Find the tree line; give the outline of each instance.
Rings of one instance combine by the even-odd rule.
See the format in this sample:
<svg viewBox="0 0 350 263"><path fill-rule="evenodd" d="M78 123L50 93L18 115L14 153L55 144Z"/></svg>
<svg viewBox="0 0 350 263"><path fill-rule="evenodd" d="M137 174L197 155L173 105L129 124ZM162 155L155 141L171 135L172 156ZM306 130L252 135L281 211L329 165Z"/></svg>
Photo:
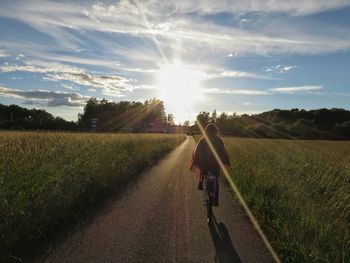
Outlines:
<svg viewBox="0 0 350 263"><path fill-rule="evenodd" d="M29 109L21 107L17 105L6 105L0 104L0 129L30 130L77 130L77 126L76 122L66 120L60 117L55 117L51 114L41 109Z"/></svg>
<svg viewBox="0 0 350 263"><path fill-rule="evenodd" d="M0 105L0 129L33 130L59 130L82 131L123 132L168 132L185 131L191 133L200 133L197 123L191 126L187 120L182 126L174 124L174 118L172 114L166 114L163 102L157 99L146 100L145 102L126 101L114 102L103 99L89 98L82 112L78 116L78 122L68 121L60 117L56 117L42 109L29 109L14 105ZM223 135L227 135L243 137L272 138L307 138L330 139L350 139L350 111L338 108L310 110L296 109L284 110L276 109L258 114L249 115L245 114L241 115L221 113L219 116L214 109L212 113L204 111L197 114L197 120L203 127L210 122L215 122Z"/></svg>
<svg viewBox="0 0 350 263"><path fill-rule="evenodd" d="M140 132L167 132L170 126L174 125L174 118L172 114L166 114L163 101L156 99L147 100L143 102L128 101L112 102L104 99L99 101L95 98L90 98L87 102L84 108L83 113L78 115L78 127L85 130L93 129L97 131L117 131Z"/></svg>
<svg viewBox="0 0 350 263"><path fill-rule="evenodd" d="M215 109L213 113L205 112L200 112L197 117L198 122L204 127L206 123L215 122L219 128L222 134L243 137L272 138L304 138L327 139L350 139L350 111L348 110L337 108L328 109L324 108L315 110L308 110L294 108L290 110L284 110L276 109L258 114L249 115L245 114L241 115L221 113L218 117ZM196 124L191 127L191 132L199 132L199 128Z"/></svg>
<svg viewBox="0 0 350 263"><path fill-rule="evenodd" d="M67 121L60 117L56 117L42 109L29 109L21 107L17 105L4 105L0 104L0 129L33 130L63 130L102 131L106 132L113 131L140 132L167 132L174 124L174 118L172 114L166 114L163 102L157 99L146 100L145 102L124 101L116 102L112 102L104 99L100 100L91 97L84 106L83 113L79 114L77 122Z"/></svg>

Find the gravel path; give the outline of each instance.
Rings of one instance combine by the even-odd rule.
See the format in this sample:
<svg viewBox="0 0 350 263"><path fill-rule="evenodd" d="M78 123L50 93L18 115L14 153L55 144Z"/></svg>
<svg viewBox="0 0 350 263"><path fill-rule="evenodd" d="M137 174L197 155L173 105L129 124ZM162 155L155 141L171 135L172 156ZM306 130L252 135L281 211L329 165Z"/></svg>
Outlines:
<svg viewBox="0 0 350 263"><path fill-rule="evenodd" d="M209 226L206 222L206 210L202 203L202 192L196 190L197 184L194 175L188 172L189 164L192 152L195 146L195 142L192 137L188 137L186 141L168 155L157 165L144 174L137 183L120 198L110 202L84 228L77 231L51 251L48 255L38 261L41 262L167 262L274 262L267 250L242 209L232 195L230 188L223 181L221 177L220 206L214 209L215 220Z"/></svg>

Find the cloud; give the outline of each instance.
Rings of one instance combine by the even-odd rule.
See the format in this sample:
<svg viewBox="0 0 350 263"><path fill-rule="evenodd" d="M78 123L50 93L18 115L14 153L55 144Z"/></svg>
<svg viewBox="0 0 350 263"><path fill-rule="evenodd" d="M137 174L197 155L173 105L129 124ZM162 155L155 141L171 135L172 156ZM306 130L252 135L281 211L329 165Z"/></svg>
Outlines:
<svg viewBox="0 0 350 263"><path fill-rule="evenodd" d="M84 73L52 73L54 74L49 74L43 79L53 81L68 81L76 83L82 85L96 88L101 90L103 95L108 95L118 97L123 96L123 92L128 91L132 91L133 89L131 82L127 79L123 77L118 76L100 75L96 75Z"/></svg>
<svg viewBox="0 0 350 263"><path fill-rule="evenodd" d="M272 79L272 77L268 76L261 75L244 71L232 70L228 70L216 71L208 68L208 70L211 72L207 73L202 73L203 77L205 80L221 78L246 78L265 79Z"/></svg>
<svg viewBox="0 0 350 263"><path fill-rule="evenodd" d="M65 83L61 83L60 86L66 89L75 91L79 91L81 89L79 87L75 87L71 85L69 85Z"/></svg>
<svg viewBox="0 0 350 263"><path fill-rule="evenodd" d="M86 100L82 100L78 101L74 100L70 97L65 97L67 96L59 98L54 98L48 102L48 106L51 107L63 106L80 107L85 105L86 104Z"/></svg>
<svg viewBox="0 0 350 263"><path fill-rule="evenodd" d="M21 52L15 59L17 61L18 61L25 57Z"/></svg>
<svg viewBox="0 0 350 263"><path fill-rule="evenodd" d="M79 93L71 93L59 91L37 90L30 90L26 91L22 90L12 89L0 86L0 96L16 98L22 99L26 99L25 104L29 105L30 104L44 104L47 106L52 107L61 106L80 107L84 106L88 98L88 97L80 95Z"/></svg>
<svg viewBox="0 0 350 263"><path fill-rule="evenodd" d="M6 64L2 66L0 66L0 72L16 72L18 71L36 73L43 73L58 72L62 72L62 73L66 72L73 73L78 73L83 72L83 70L67 65L55 63L56 64L42 63L34 63L40 65L14 65ZM28 63L31 64L31 62Z"/></svg>
<svg viewBox="0 0 350 263"><path fill-rule="evenodd" d="M190 1L181 1L171 0L162 5L166 5L167 9L179 13L200 12L206 14L225 12L238 13L246 13L257 12L270 13L272 12L283 13L291 15L307 15L341 8L350 5L350 3L346 0L336 0L332 1L322 0L301 0L297 1L281 0L272 0L268 1L252 0L248 1L236 0L232 0L212 1L208 0Z"/></svg>
<svg viewBox="0 0 350 263"><path fill-rule="evenodd" d="M244 18L242 19L240 19L239 22L240 25L251 22L253 20Z"/></svg>
<svg viewBox="0 0 350 263"><path fill-rule="evenodd" d="M203 93L212 94L226 94L243 95L267 95L272 94L268 91L261 90L243 89L224 89L212 88L210 89L203 89L202 91Z"/></svg>
<svg viewBox="0 0 350 263"><path fill-rule="evenodd" d="M5 50L1 50L0 48L0 58L3 57L8 57L9 55Z"/></svg>
<svg viewBox="0 0 350 263"><path fill-rule="evenodd" d="M244 95L264 95L285 94L294 94L313 93L317 93L324 88L321 86L297 86L295 87L284 87L272 88L267 90L247 89L221 89L217 88L203 89L202 90L203 93L214 94L223 94Z"/></svg>
<svg viewBox="0 0 350 263"><path fill-rule="evenodd" d="M198 1L130 1L122 0L114 4L95 3L83 2L79 6L76 2L24 1L14 4L5 3L0 11L0 15L14 19L20 20L35 29L51 37L56 51L59 47L65 50L80 50L85 49L92 43L126 60L139 60L134 50L160 57L162 52L167 56L181 52L196 55L204 50L208 53L226 54L231 50L244 54L277 54L286 53L317 54L327 52L333 52L350 48L350 41L347 31L336 26L330 26L308 30L298 24L278 26L281 21L277 20L260 28L256 25L249 29L244 29L230 25L220 25L207 19L208 15L214 15L221 12L229 13L243 21L250 20L254 24L253 18L240 18L242 14L261 13L281 13L291 15L307 15L350 6L350 2L346 0L315 0L293 1L282 0L262 1L258 0L246 1L235 0L211 1L204 0ZM96 64L105 63L110 67L116 66L109 57L96 58ZM59 56L51 54L51 59L78 60L80 58L61 54ZM89 59L81 58L81 63L89 63ZM103 33L96 38L95 32ZM119 40L124 37L126 41Z"/></svg>
<svg viewBox="0 0 350 263"><path fill-rule="evenodd" d="M238 53L236 52L232 53L230 53L226 56L229 57L237 57L238 55Z"/></svg>
<svg viewBox="0 0 350 263"><path fill-rule="evenodd" d="M321 86L298 86L294 87L283 87L268 89L272 92L275 93L288 94L307 93L312 93L317 92L323 89L323 87Z"/></svg>
<svg viewBox="0 0 350 263"><path fill-rule="evenodd" d="M224 77L242 78L258 78L263 79L270 78L267 76L257 75L257 74L241 71L234 71L230 70L232 71L225 71L220 73L221 76Z"/></svg>
<svg viewBox="0 0 350 263"><path fill-rule="evenodd" d="M0 72L15 72L19 71L35 73L41 73L46 75L42 78L45 80L54 81L69 81L77 84L95 88L101 90L102 94L107 95L119 97L119 96L123 96L123 92L133 90L132 81L123 77L110 75L90 74L86 73L85 70L67 65L54 63L37 62L35 63L39 65L6 65L0 66Z"/></svg>
<svg viewBox="0 0 350 263"><path fill-rule="evenodd" d="M152 68L139 68L135 67L137 68L125 67L120 67L119 70L124 71L130 72L145 73L154 73L158 71L160 69Z"/></svg>
<svg viewBox="0 0 350 263"><path fill-rule="evenodd" d="M268 72L282 73L282 74L287 72L289 71L297 68L297 66L293 65L283 65L279 64L275 66L265 67L263 70L263 71Z"/></svg>

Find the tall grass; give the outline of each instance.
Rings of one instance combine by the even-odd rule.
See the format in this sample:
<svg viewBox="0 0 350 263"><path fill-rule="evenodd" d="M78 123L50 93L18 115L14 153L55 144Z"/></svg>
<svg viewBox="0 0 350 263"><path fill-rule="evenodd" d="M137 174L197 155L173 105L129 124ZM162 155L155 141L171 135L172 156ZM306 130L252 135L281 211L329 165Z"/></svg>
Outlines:
<svg viewBox="0 0 350 263"><path fill-rule="evenodd" d="M284 262L350 262L350 142L323 141L281 140L257 139L244 139L227 137L224 140L230 156L233 169L233 178L250 207L254 212L260 223Z"/></svg>
<svg viewBox="0 0 350 263"><path fill-rule="evenodd" d="M28 251L36 248L38 244L45 243L57 229L58 226L80 217L89 208L111 193L119 190L134 177L184 140L185 136L181 135L159 135L91 134L40 133L0 132L0 232L0 259L7 261L14 257L20 257Z"/></svg>

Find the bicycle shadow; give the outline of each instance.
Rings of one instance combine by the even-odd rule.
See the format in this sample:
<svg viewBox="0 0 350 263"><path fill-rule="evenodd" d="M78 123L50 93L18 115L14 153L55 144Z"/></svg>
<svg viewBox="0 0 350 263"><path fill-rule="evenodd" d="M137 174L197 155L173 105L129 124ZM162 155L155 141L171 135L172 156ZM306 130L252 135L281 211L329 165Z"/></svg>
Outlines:
<svg viewBox="0 0 350 263"><path fill-rule="evenodd" d="M214 257L215 262L220 263L224 263L228 262L233 263L241 263L241 260L232 243L230 236L226 227L224 223L222 223L222 222L218 224L214 215L213 213L211 222L209 224L209 228L211 235L215 248L215 259Z"/></svg>

